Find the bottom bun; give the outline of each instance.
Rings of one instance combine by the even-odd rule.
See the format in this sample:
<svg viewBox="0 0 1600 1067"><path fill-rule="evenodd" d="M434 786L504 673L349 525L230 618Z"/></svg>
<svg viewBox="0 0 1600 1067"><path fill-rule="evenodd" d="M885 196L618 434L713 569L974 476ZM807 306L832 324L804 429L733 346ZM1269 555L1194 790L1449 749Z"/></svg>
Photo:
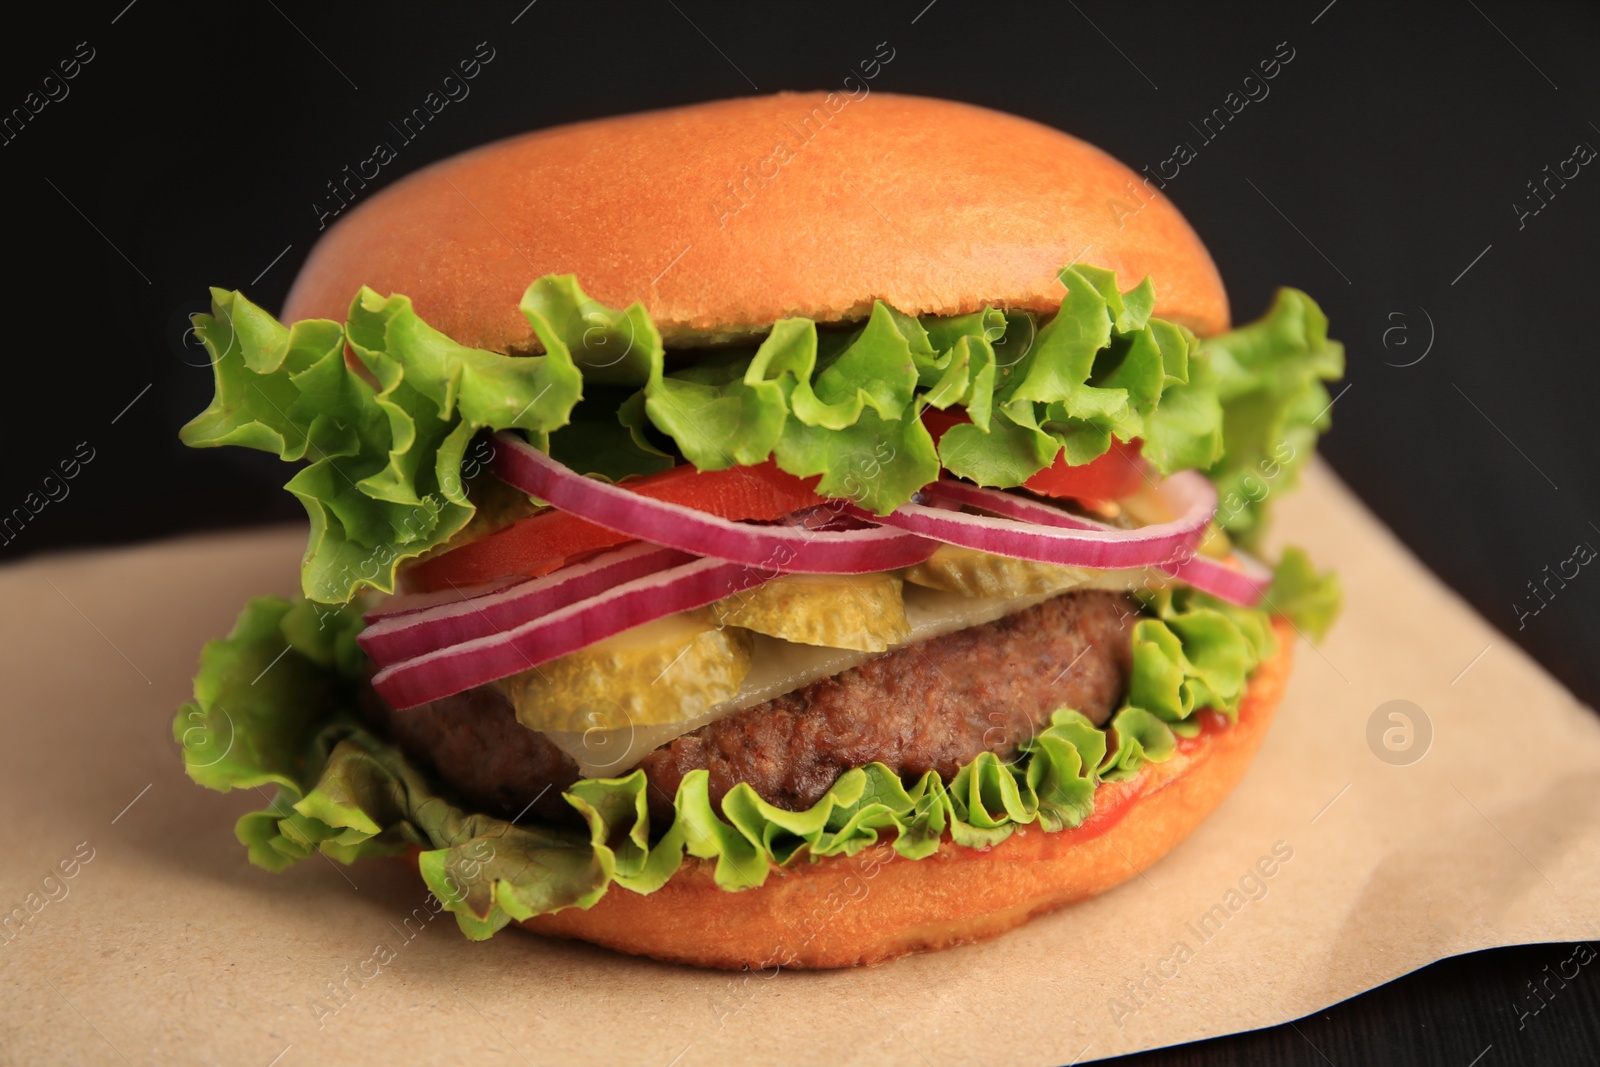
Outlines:
<svg viewBox="0 0 1600 1067"><path fill-rule="evenodd" d="M1051 833L1034 826L1022 827L994 848L972 849L945 840L938 852L922 860L904 860L887 844L876 844L854 855L775 868L761 887L735 892L720 890L713 881L714 863L689 857L665 887L645 896L614 887L588 911L573 908L523 921L523 927L538 933L590 941L618 951L699 966L726 969L824 969L871 963L993 937L1046 912L1097 894L1134 877L1177 845L1221 802L1243 776L1275 712L1290 671L1294 632L1283 620L1273 620L1281 651L1255 671L1234 723L1209 710L1198 716L1203 729L1195 738L1180 738L1176 753L1166 762L1147 764L1134 778L1099 786L1094 814L1078 828Z"/></svg>

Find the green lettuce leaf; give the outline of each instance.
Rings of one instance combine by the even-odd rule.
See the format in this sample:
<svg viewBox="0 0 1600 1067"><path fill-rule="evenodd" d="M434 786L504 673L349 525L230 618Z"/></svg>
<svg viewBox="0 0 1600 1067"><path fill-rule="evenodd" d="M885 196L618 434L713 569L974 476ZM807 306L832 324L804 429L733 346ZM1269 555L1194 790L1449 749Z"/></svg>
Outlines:
<svg viewBox="0 0 1600 1067"><path fill-rule="evenodd" d="M321 723L347 706L355 692L346 680L358 677L364 657L354 640L362 625L359 614L348 608L326 608L305 600L263 596L248 603L228 637L206 643L201 654L202 667L194 681L194 701L183 707L174 723L174 739L182 745L187 773L198 783L211 789L253 788L269 784L296 789L311 741Z"/></svg>
<svg viewBox="0 0 1600 1067"><path fill-rule="evenodd" d="M809 319L782 319L755 352L710 355L692 366L669 370L657 334L638 304L624 311L597 306L570 277L536 283L541 316L530 315L547 350L574 350L585 338L600 337L603 351L630 354L617 381L642 379L642 410L688 461L704 471L774 459L782 469L800 476L820 476L819 491L885 514L938 476L941 467L985 485L1017 487L1064 452L1068 462L1081 465L1105 453L1113 436L1127 440L1148 433L1152 462L1162 471L1213 464L1221 453L1223 413L1191 332L1150 315L1155 297L1149 280L1123 294L1112 272L1080 263L1060 272L1065 291L1060 311L1041 326L1035 317L987 309L959 317L913 319L878 301L864 325L852 331L820 333ZM937 449L919 417L924 407L963 409L971 421L947 430ZM1160 402L1168 389L1176 392L1172 410L1162 416Z"/></svg>
<svg viewBox="0 0 1600 1067"><path fill-rule="evenodd" d="M1159 403L1145 419L1141 454L1159 471L1168 472L1191 469L1208 469L1220 460L1224 453L1223 412L1215 390L1215 376L1208 361L1196 355L1199 342L1188 330L1176 325L1162 323L1152 329L1164 351L1174 353L1171 368Z"/></svg>
<svg viewBox="0 0 1600 1067"><path fill-rule="evenodd" d="M1117 742L1116 748L1107 751L1099 768L1101 779L1114 781L1132 777L1146 761L1161 762L1170 757L1177 744L1177 728L1187 721L1170 722L1143 708L1129 704L1119 710L1111 721L1112 732Z"/></svg>
<svg viewBox="0 0 1600 1067"><path fill-rule="evenodd" d="M1342 606L1342 589L1337 575L1332 572L1317 572L1305 552L1297 547L1289 546L1284 549L1274 573L1274 580L1262 601L1270 611L1286 617L1313 642L1320 642L1331 627Z"/></svg>
<svg viewBox="0 0 1600 1067"><path fill-rule="evenodd" d="M1123 293L1110 271L1078 263L1060 272L1064 295L1058 312L1046 318L988 308L962 316L912 318L879 301L860 327L820 329L808 318L779 320L757 348L707 351L685 366L686 353L669 354L642 303L611 309L588 297L573 276L547 276L532 283L519 304L544 354L511 356L460 346L421 321L406 298L360 291L344 325L316 319L285 327L239 294L214 290L212 314L196 316L197 332L212 355L217 395L180 435L191 446L243 445L307 463L287 484L309 512L311 534L302 570L302 592L321 603L344 603L364 585L392 592L397 567L461 532L475 513L461 478L465 451L480 430L518 429L574 469L613 480L662 470L682 459L708 472L772 459L787 472L819 478L819 491L886 515L946 470L984 485L1014 488L1061 456L1070 464L1086 464L1106 452L1112 439L1140 438L1156 471L1204 468L1222 494L1218 522L1248 544L1259 537L1269 493L1291 485L1329 419L1325 381L1343 373L1342 347L1326 338L1326 318L1304 293L1283 289L1263 319L1202 343L1183 327L1151 316L1155 296L1149 279ZM935 444L920 418L928 407L967 415Z"/></svg>
<svg viewBox="0 0 1600 1067"><path fill-rule="evenodd" d="M1218 523L1245 546L1258 543L1265 524L1268 498L1294 486L1301 468L1313 453L1318 435L1330 426L1332 401L1323 382L1341 377L1345 366L1343 345L1327 338L1327 318L1311 298L1299 290L1283 288L1261 319L1200 343L1215 382L1215 394L1223 409L1223 454L1206 472L1219 489Z"/></svg>
<svg viewBox="0 0 1600 1067"><path fill-rule="evenodd" d="M547 275L532 282L519 305L545 352L575 366L584 381L635 388L644 385L660 364L662 345L658 329L638 301L625 310L612 309L586 296L573 275Z"/></svg>
<svg viewBox="0 0 1600 1067"><path fill-rule="evenodd" d="M357 610L267 596L249 602L229 636L204 646L193 699L172 723L190 777L211 789L275 789L265 808L240 818L235 831L254 864L275 872L319 852L342 863L420 849L419 868L431 892L470 938L484 939L511 922L569 907L589 908L615 885L628 892L654 893L692 856L712 862L716 885L731 892L762 885L775 867L854 853L882 841L908 860L927 858L946 838L964 847L989 847L1033 823L1050 832L1079 826L1093 813L1098 783L1134 775L1145 762L1169 759L1184 721L1207 702L1226 711L1236 710L1244 675L1274 649L1265 614L1237 608L1220 609L1202 596L1183 589L1151 597L1152 615L1135 622L1135 670L1127 701L1103 731L1075 710L1062 707L1011 761L984 752L946 783L932 771L909 783L878 762L844 772L814 806L796 813L765 802L749 785L739 784L714 806L704 770L686 775L676 795L674 819L665 829L651 827L644 773L578 781L564 794L584 829L522 824L461 808L391 745L373 734L355 714L364 661L354 639L362 624ZM1285 570L1284 596L1310 585L1299 562Z"/></svg>
<svg viewBox="0 0 1600 1067"><path fill-rule="evenodd" d="M460 475L465 450L477 430L519 428L540 438L566 423L581 393L582 378L566 352L518 358L460 346L420 321L405 296L382 297L364 288L353 301L346 327L328 320L305 320L287 328L236 292L213 290L212 314L196 316L196 330L212 359L217 394L208 409L183 428L181 440L194 447L237 444L273 452L286 460L311 460L286 486L307 508L312 530L302 571L304 596L325 603L345 603L364 585L391 593L397 566L447 539L466 525L473 512ZM360 361L360 371L345 363L346 342Z"/></svg>

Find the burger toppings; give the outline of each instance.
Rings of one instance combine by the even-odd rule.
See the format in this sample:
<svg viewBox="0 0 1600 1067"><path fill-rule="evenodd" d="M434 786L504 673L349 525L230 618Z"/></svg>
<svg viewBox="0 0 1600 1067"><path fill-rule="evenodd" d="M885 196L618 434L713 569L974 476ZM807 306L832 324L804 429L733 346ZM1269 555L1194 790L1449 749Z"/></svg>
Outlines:
<svg viewBox="0 0 1600 1067"><path fill-rule="evenodd" d="M220 789L278 787L266 809L242 817L236 832L255 863L275 871L318 851L343 862L421 847L422 875L470 937L485 938L514 919L595 901L612 886L651 893L672 876L687 855L713 862L718 885L729 890L761 885L774 865L849 853L883 839L906 859L930 856L946 838L971 848L993 846L1024 825L1053 830L1079 825L1094 810L1097 785L1130 777L1148 760L1167 759L1181 736L1199 730L1198 711L1236 712L1252 669L1276 647L1265 613L1211 603L1183 588L1147 594L1137 615L1080 603L1013 615L1012 623L959 630L950 645L968 652L922 660L915 645L768 706L776 717L765 724L733 715L625 774L653 745L622 746L611 778L582 777L550 739L516 724L503 695L483 687L410 711L395 711L361 696L366 666L353 638L363 624L355 610L266 596L248 603L232 633L203 649L194 697L173 722L189 775L202 785ZM900 714L918 706L918 691L899 677L920 670L923 684L965 686L975 702L1026 689L1061 702L1029 732L1013 728L1020 718L978 716L985 748L948 778L938 771L904 778L886 763L870 762L843 771L814 802L797 811L771 804L745 781L712 802L711 768L746 774L735 754L746 741L767 740L744 751L749 774L779 791L818 781L829 760L812 743L827 732L805 722L799 705L835 707L835 725L872 713ZM1279 566L1271 601L1313 635L1331 619L1333 588L1292 551ZM1082 656L1062 674L1021 677L1011 640L1062 642L1050 657ZM953 748L940 739L969 729L947 722L922 740L915 729L878 739L906 758L941 759ZM1103 728L1067 701L1096 710L1093 693L1073 688L1096 678L1122 693ZM1099 657L1120 655L1112 643L1091 639L1113 616L1130 625L1126 676ZM666 818L651 777L682 774ZM807 774L786 785L778 763L807 753ZM392 741L367 727L357 709L366 703ZM940 697L938 705L970 720L973 709ZM882 688L856 688L863 676L881 678ZM983 659L982 680L963 654ZM1092 643L1084 654L1073 633Z"/></svg>
<svg viewBox="0 0 1600 1067"><path fill-rule="evenodd" d="M1204 542L1219 532L1209 525L1217 504L1204 480L1178 482L1188 476L1177 474L1135 502L1140 509L1173 510L1170 506L1185 490L1195 493L1206 505L1203 512L1191 503L1189 513L1182 519L1148 524L1123 535L1123 543L1104 547L1101 559L1122 552L1122 566L1136 565L1138 546L1154 542L1172 549L1163 559L1148 561L1167 574L1237 605L1255 606L1272 580L1272 573L1245 553L1230 551L1219 560L1204 556ZM1008 494L944 479L927 490L927 496L934 501L983 509L1021 522L1084 530L1098 530L1114 536L1117 528ZM998 542L991 544L990 552L1027 558L1021 551L1002 552ZM1194 520L1202 515L1204 520L1196 527ZM1101 567L1118 565L1101 561ZM929 533L925 525L919 532Z"/></svg>
<svg viewBox="0 0 1600 1067"><path fill-rule="evenodd" d="M590 746L590 761L637 764L648 777L652 820L670 822L673 798L686 773L704 768L713 804L744 781L766 801L791 810L809 809L848 768L879 762L908 778L934 770L948 779L985 750L1014 762L1025 742L1049 726L1052 712L1062 704L1078 709L1097 726L1104 726L1121 694L1131 655L1130 633L1137 607L1118 593L1086 592L1058 597L1012 616L919 643L803 686L653 747L631 732ZM513 816L548 787L562 791L580 776L581 765L565 755L533 751L550 741L517 725L511 704L478 695L459 695L404 712L377 712L402 750L469 795L486 788L498 799L490 810ZM492 753L509 745L526 752L522 766L496 764L488 782L482 767ZM448 755L437 756L443 735L453 737Z"/></svg>
<svg viewBox="0 0 1600 1067"><path fill-rule="evenodd" d="M495 617L436 608L422 621L401 622L407 633L439 640L430 651L397 660L393 643L363 639L363 645L382 668L373 681L379 692L398 707L411 706L538 665L655 618L698 607L765 582L773 572L862 573L913 565L929 557L938 541L1039 562L1104 569L1137 567L1180 560L1199 539L1216 507L1211 484L1193 471L1172 475L1154 489L1180 518L1127 531L1073 516L1063 510L952 482L935 483L929 498L945 506L904 504L884 519L886 526L844 531L819 528L812 514L800 513L783 526L756 526L724 519L681 505L634 495L628 489L581 476L518 439L504 433L496 438L496 475L586 521L666 547L713 557L640 577L586 599L561 603L548 597L518 596L515 590L494 594ZM1022 518L970 515L954 509L965 502ZM459 640L463 618L470 633L492 626L495 632ZM868 515L843 505L864 520ZM559 603L554 612L537 611Z"/></svg>
<svg viewBox="0 0 1600 1067"><path fill-rule="evenodd" d="M498 633L533 618L538 618L601 594L617 586L690 562L693 555L639 541L598 555L545 576L502 586L491 586L477 595L456 588L449 597L425 604L413 599L416 608L367 618L376 620L361 632L360 642L369 655L384 663L396 662L443 647Z"/></svg>
<svg viewBox="0 0 1600 1067"><path fill-rule="evenodd" d="M244 444L310 463L288 483L312 517L300 601L254 600L228 638L206 646L195 696L173 725L194 779L217 789L278 785L278 799L237 827L255 862L275 869L318 850L343 861L419 845L423 875L474 938L531 915L595 902L613 881L637 893L659 889L688 855L712 861L722 888L760 885L772 865L852 852L884 838L904 857L928 856L942 839L982 848L1031 823L1050 830L1079 825L1094 809L1096 786L1168 757L1204 709L1235 714L1253 668L1276 649L1266 607L1318 635L1337 609L1337 587L1292 549L1270 570L1231 544L1259 534L1264 494L1250 492L1258 469L1284 487L1327 423L1326 381L1342 372L1342 352L1310 298L1284 289L1263 320L1209 341L1154 316L1150 281L1123 294L1111 272L1080 264L1060 272L1066 295L1053 317L986 308L965 316L916 319L880 302L853 328L784 318L752 346L668 352L643 306L603 308L566 276L537 279L520 303L536 340L513 356L463 347L421 322L407 298L360 291L346 320L280 324L239 294L217 291L197 330L213 355L217 400L183 432L190 445ZM486 839L495 858L464 873L457 860Z"/></svg>
<svg viewBox="0 0 1600 1067"><path fill-rule="evenodd" d="M763 799L785 809L803 810L816 803L845 770L877 761L906 779L933 771L948 781L983 751L1014 761L1027 741L1048 726L1055 708L1075 708L1097 726L1105 726L1122 693L1131 655L1131 630L1137 607L1120 593L1090 591L1066 594L1005 618L912 645L704 726L651 752L639 763L651 782L652 814L664 820L683 777L692 770L707 769L709 794L716 804L738 783L746 783Z"/></svg>
<svg viewBox="0 0 1600 1067"><path fill-rule="evenodd" d="M1174 521L1133 529L1121 529L1082 519L1042 504L1016 500L1015 514L1027 514L1027 519L968 514L956 509L963 500L976 497L980 507L1011 510L1010 499L1000 492L966 487L958 493L935 486L927 493L932 504L905 504L883 519L886 524L939 541L1022 559L1103 569L1146 566L1172 561L1194 550L1215 508L1215 493L1209 482L1196 472L1182 472L1166 479L1156 488L1180 515Z"/></svg>
<svg viewBox="0 0 1600 1067"><path fill-rule="evenodd" d="M1137 491L1143 481L1148 480L1150 465L1141 456L1141 441L1124 441L1113 437L1107 452L1085 463L1075 465L1068 462L1064 451L1056 456L1055 461L1026 480L1023 485L1026 489L1042 495L1103 503L1114 501ZM922 420L937 444L951 427L972 422L965 410L941 411L930 408L923 412Z"/></svg>
<svg viewBox="0 0 1600 1067"><path fill-rule="evenodd" d="M498 687L510 699L523 726L533 730L584 733L593 728L627 723L639 727L691 721L737 694L751 664L751 634L742 628L718 626L708 611L676 614L639 626L573 653L499 681Z"/></svg>
<svg viewBox="0 0 1600 1067"><path fill-rule="evenodd" d="M495 473L505 481L591 522L659 543L753 565L767 563L786 572L851 573L909 565L925 557L932 547L912 538L868 537L746 526L676 505L632 499L625 488L583 478L510 434L498 435ZM920 534L925 538L1037 561L1106 568L1151 565L1183 553L1198 541L1216 508L1215 488L1198 472L1181 472L1159 482L1155 489L1180 515L1179 519L1131 531L1077 519L1054 507L948 480L932 483L925 491L932 500L971 504L1021 518L976 517L908 501L880 519L885 525ZM870 522L871 514L841 501L834 505Z"/></svg>
<svg viewBox="0 0 1600 1067"><path fill-rule="evenodd" d="M1175 579L1230 603L1246 606L1258 605L1273 581L1273 573L1252 557L1242 551L1233 553L1227 560L1218 560L1199 555L1176 563L1166 570Z"/></svg>
<svg viewBox="0 0 1600 1067"><path fill-rule="evenodd" d="M864 573L908 565L926 557L933 546L920 538L869 524L860 529L843 531L825 528L827 516L819 516L820 524L807 523L808 515L797 515L792 524L760 526L725 519L686 506L636 497L626 487L584 477L532 446L508 434L495 437L497 450L495 474L503 480L593 524L655 543L749 565L805 573ZM814 497L812 504L822 506L823 501Z"/></svg>
<svg viewBox="0 0 1600 1067"><path fill-rule="evenodd" d="M713 559L697 559L623 584L525 623L384 666L371 680L375 689L396 707L409 707L533 668L640 625L677 613L697 609L765 580L764 576L740 564Z"/></svg>
<svg viewBox="0 0 1600 1067"><path fill-rule="evenodd" d="M587 521L573 511L532 506L527 495L511 492L530 515L457 547L448 541L435 553L405 571L409 588L424 590L474 585L506 576L536 576L558 569L575 557L626 542L631 535ZM776 520L818 504L820 500L805 482L783 472L770 463L706 474L685 463L658 474L629 479L625 488L635 496L629 502L634 508L647 509L650 501L692 509L695 513L733 520ZM511 488L496 479L485 479L496 496Z"/></svg>
<svg viewBox="0 0 1600 1067"><path fill-rule="evenodd" d="M891 573L861 575L790 575L738 593L712 604L713 615L720 626L736 626L793 643L879 653L910 639L911 633L902 596L902 580Z"/></svg>
<svg viewBox="0 0 1600 1067"><path fill-rule="evenodd" d="M1099 572L1085 568L1037 562L942 544L927 560L903 571L905 580L924 587L977 598L1009 598L1059 593L1102 576L1124 584L1132 584L1130 572Z"/></svg>
<svg viewBox="0 0 1600 1067"><path fill-rule="evenodd" d="M491 685L508 696L524 726L542 732L576 762L586 777L599 777L621 769L613 760L621 747L643 751L737 712L855 668L887 649L918 648L932 639L1026 611L1054 594L976 598L913 586L906 591L898 578L796 576L776 580L703 611L678 614L629 630L577 652L498 681ZM1083 571L1077 584L1086 589L1110 580ZM774 635L731 621L730 608L745 622L788 633Z"/></svg>
<svg viewBox="0 0 1600 1067"><path fill-rule="evenodd" d="M1086 466L1122 441L1140 440L1139 457L1155 475L1201 469L1222 489L1221 522L1244 534L1258 525L1260 465L1271 462L1276 487L1285 487L1328 419L1325 380L1342 373L1342 349L1326 339L1326 320L1305 294L1283 289L1264 320L1203 343L1178 325L1154 317L1151 284L1120 294L1111 272L1080 264L1060 273L1066 295L1054 317L989 310L953 318L911 318L879 302L859 328L823 327L804 319L781 319L757 348L668 354L642 305L613 311L588 298L570 277L545 277L531 285L520 304L544 354L511 356L462 346L422 322L406 297L357 293L345 324L311 319L285 327L237 293L213 291L213 314L197 317L197 333L212 353L217 399L182 432L191 446L239 444L310 462L289 484L312 518L301 588L310 600L343 604L363 586L394 592L396 568L449 542L474 516L461 466L480 430L517 430L562 468L615 481L677 465L734 476L745 487L767 461L794 478L816 478L813 493L885 517L946 473L982 486L1017 488L1044 471ZM427 587L542 574L579 552L621 542L593 538L592 519L561 515L490 536L477 564ZM929 411L965 418L932 436L922 416ZM542 469L525 454L494 461L522 474ZM697 514L728 520L713 507Z"/></svg>

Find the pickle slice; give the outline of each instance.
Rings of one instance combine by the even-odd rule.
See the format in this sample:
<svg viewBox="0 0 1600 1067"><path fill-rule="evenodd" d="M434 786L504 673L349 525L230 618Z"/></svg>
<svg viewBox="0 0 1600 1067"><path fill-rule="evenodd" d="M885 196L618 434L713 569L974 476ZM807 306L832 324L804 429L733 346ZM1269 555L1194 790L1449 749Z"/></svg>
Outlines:
<svg viewBox="0 0 1600 1067"><path fill-rule="evenodd" d="M736 694L750 666L752 638L748 632L716 623L708 610L669 616L635 628L497 683L514 705L519 722L532 730L588 732L689 721Z"/></svg>
<svg viewBox="0 0 1600 1067"><path fill-rule="evenodd" d="M721 622L796 643L880 653L904 641L910 635L901 592L901 578L886 572L856 575L788 575L722 599L711 606L715 616Z"/></svg>
<svg viewBox="0 0 1600 1067"><path fill-rule="evenodd" d="M901 571L906 580L925 587L975 597L1017 597L1062 592L1086 583L1105 573L1091 569L1017 559L951 545L943 545L926 561Z"/></svg>

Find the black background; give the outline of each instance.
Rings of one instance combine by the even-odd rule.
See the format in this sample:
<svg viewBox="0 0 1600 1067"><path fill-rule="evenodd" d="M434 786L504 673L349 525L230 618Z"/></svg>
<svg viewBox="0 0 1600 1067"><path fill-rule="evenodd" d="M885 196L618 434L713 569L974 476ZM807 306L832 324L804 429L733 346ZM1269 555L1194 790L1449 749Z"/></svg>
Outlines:
<svg viewBox="0 0 1600 1067"><path fill-rule="evenodd" d="M1600 547L1600 473L1593 439L1600 388L1594 285L1600 221L1600 167L1586 167L1539 210L1528 188L1585 143L1600 148L1600 5L1515 5L1495 0L1400 8L1358 0L1260 5L985 5L943 0L874 5L736 5L683 0L616 6L546 0L488 6L114 3L47 7L1 42L0 113L10 112L76 51L94 58L0 150L12 278L0 509L10 511L85 440L95 456L58 500L0 548L0 562L64 546L138 541L186 531L298 518L277 460L240 450L185 451L175 431L210 399L210 371L184 331L212 285L241 289L275 309L315 239L324 183L355 162L484 40L496 59L381 175L374 188L434 160L499 136L568 121L762 91L833 87L883 40L896 52L872 89L957 98L1025 115L1076 133L1136 167L1157 167L1183 141L1199 149L1166 190L1212 249L1240 320L1258 315L1279 283L1303 287L1321 301L1350 356L1324 455L1420 558L1591 705L1600 697L1600 580L1582 574L1534 616L1530 590L1583 542ZM1296 1025L1152 1055L1160 1063L1375 1061L1465 1063L1490 1043L1482 1064L1586 1059L1595 1050L1596 981L1582 979L1523 1031L1513 1008L1522 983L1571 951L1546 945L1450 960ZM1213 142L1193 128L1285 41L1295 57Z"/></svg>

